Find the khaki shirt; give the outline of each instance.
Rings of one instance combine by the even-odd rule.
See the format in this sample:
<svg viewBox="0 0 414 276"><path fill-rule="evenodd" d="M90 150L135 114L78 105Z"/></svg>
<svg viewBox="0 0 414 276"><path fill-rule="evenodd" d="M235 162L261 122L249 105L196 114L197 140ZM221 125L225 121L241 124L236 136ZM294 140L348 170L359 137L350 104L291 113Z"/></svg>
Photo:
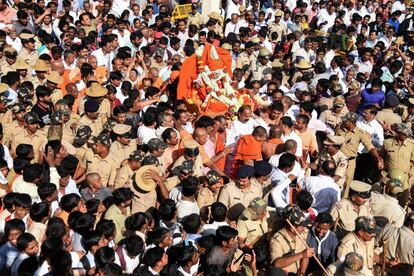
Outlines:
<svg viewBox="0 0 414 276"><path fill-rule="evenodd" d="M124 214L114 203L106 212L104 218L113 221L116 227L116 234L114 239L115 243L117 243L123 238L123 234L125 231L125 222L126 218L130 215L130 211L129 208L126 208L126 213Z"/></svg>
<svg viewBox="0 0 414 276"><path fill-rule="evenodd" d="M84 144L82 147L76 148L76 152L75 155L78 160L83 160L85 155L87 151L91 151L92 155L93 154L92 150L87 147L87 144Z"/></svg>
<svg viewBox="0 0 414 276"><path fill-rule="evenodd" d="M31 80L34 86L34 90L35 89L40 85L45 85L46 81L46 79L40 80L42 79L40 79L36 76L31 79L33 80Z"/></svg>
<svg viewBox="0 0 414 276"><path fill-rule="evenodd" d="M200 27L204 22L203 16L201 14L197 12L194 16L192 13L189 14L188 19L189 24L193 24L197 26L198 27Z"/></svg>
<svg viewBox="0 0 414 276"><path fill-rule="evenodd" d="M204 208L209 207L215 202L217 201L218 196L219 192L215 193L214 193L207 187L202 187L199 192L197 198L197 203L200 209Z"/></svg>
<svg viewBox="0 0 414 276"><path fill-rule="evenodd" d="M114 184L115 185L114 188L115 189L127 186L131 186L132 188L132 178L135 172L131 169L130 165L127 163L119 169L116 175L115 181Z"/></svg>
<svg viewBox="0 0 414 276"><path fill-rule="evenodd" d="M366 132L361 129L357 127L355 127L352 131L348 131L344 129L343 128L339 130L337 135L339 135L345 138L345 142L342 145L340 150L349 158L356 157L358 153L358 148L360 143L362 143L368 151L369 151L375 148L372 143L371 140Z"/></svg>
<svg viewBox="0 0 414 276"><path fill-rule="evenodd" d="M203 170L203 162L201 157L199 153L194 162L193 171L193 175L199 177L204 175ZM179 166L186 160L184 156L180 156L175 162L172 168L173 169L178 166Z"/></svg>
<svg viewBox="0 0 414 276"><path fill-rule="evenodd" d="M12 112L11 110L8 110L4 113L0 113L0 122L4 128L7 124L9 124L13 121L13 117Z"/></svg>
<svg viewBox="0 0 414 276"><path fill-rule="evenodd" d="M23 125L19 125L18 121L17 120L13 120L12 122L4 126L3 124L3 128L4 130L3 139L3 144L10 148L11 142L14 138L14 136L18 134L19 133L24 132L25 129Z"/></svg>
<svg viewBox="0 0 414 276"><path fill-rule="evenodd" d="M296 236L293 238L289 235L285 228L282 229L274 234L270 241L270 247L271 263L273 264L278 258L291 256L295 254L299 253L306 249L305 245L303 244L298 236ZM300 260L299 260L287 267L282 268L285 272L292 273L298 273L300 266ZM299 235L306 241L308 233L307 229Z"/></svg>
<svg viewBox="0 0 414 276"><path fill-rule="evenodd" d="M338 218L337 231L338 237L343 237L347 232L351 232L355 230L355 221L358 217L363 216L373 217L373 215L369 202L359 207L359 210L356 209L354 205L349 199L345 198L346 199L342 199L333 206L331 212L330 212L335 222Z"/></svg>
<svg viewBox="0 0 414 276"><path fill-rule="evenodd" d="M38 159L39 161L39 156L41 148L42 145L46 142L47 138L43 131L39 130L38 130L32 135L31 135L25 130L17 134L14 137L11 142L11 152L14 154L16 151L17 146L20 144L30 144L33 146L34 154L34 160L36 163Z"/></svg>
<svg viewBox="0 0 414 276"><path fill-rule="evenodd" d="M280 42L282 38L282 37L286 36L287 31L285 26L279 23L273 22L268 26L268 27L271 32L271 33L275 32L279 35L278 36L275 42Z"/></svg>
<svg viewBox="0 0 414 276"><path fill-rule="evenodd" d="M319 159L315 162L317 165L321 165L324 161L329 160L333 161L334 162L336 166L335 175L340 177L340 178L337 183L341 188L345 182L347 169L348 165L348 159L345 154L343 154L340 149L335 155L331 156L327 151L323 151L321 154Z"/></svg>
<svg viewBox="0 0 414 276"><path fill-rule="evenodd" d="M51 95L52 99L52 103L55 104L56 104L56 102L62 99L63 99L63 92L59 89L55 89Z"/></svg>
<svg viewBox="0 0 414 276"><path fill-rule="evenodd" d="M132 210L131 208L132 213L141 212L146 212L149 208L154 207L155 207L157 199L157 194L155 189L151 191L146 193L138 191L133 187L130 187L133 192L134 192L134 196L132 200Z"/></svg>
<svg viewBox="0 0 414 276"><path fill-rule="evenodd" d="M263 65L258 61L254 62L253 62L250 67L252 72L252 80L259 80L257 81L266 80L270 80L272 71L271 63L268 61L266 65Z"/></svg>
<svg viewBox="0 0 414 276"><path fill-rule="evenodd" d="M90 127L92 131L92 135L94 136L98 136L103 130L103 124L101 119L99 118L93 121L90 119L85 115L83 115L78 122L76 128L77 131L81 126L86 125Z"/></svg>
<svg viewBox="0 0 414 276"><path fill-rule="evenodd" d="M401 227L404 223L406 213L404 209L399 204L397 199L390 196L386 194L381 194L377 192L371 192L370 204L374 217L384 217L388 219L390 225Z"/></svg>
<svg viewBox="0 0 414 276"><path fill-rule="evenodd" d="M107 186L113 185L116 176L117 170L119 166L117 161L110 152L105 158L101 158L99 155L95 154L94 155L92 151L88 151L85 155L80 166L86 169L86 175L93 173L98 173L102 179L102 183Z"/></svg>
<svg viewBox="0 0 414 276"><path fill-rule="evenodd" d="M253 62L256 62L257 58L254 54L249 55L246 51L242 52L237 58L236 64L236 68L242 68L246 65L250 66Z"/></svg>
<svg viewBox="0 0 414 276"><path fill-rule="evenodd" d="M385 155L384 161L386 169L390 170L396 168L400 169L403 171L408 173L412 164L414 160L414 141L410 139L405 139L401 146L396 139L386 139L383 144L383 148Z"/></svg>
<svg viewBox="0 0 414 276"><path fill-rule="evenodd" d="M392 124L397 123L401 123L402 121L402 119L398 114L394 113L392 109L384 109L380 111L379 110L375 118L380 124L384 124L385 123L391 126Z"/></svg>
<svg viewBox="0 0 414 276"><path fill-rule="evenodd" d="M248 191L243 191L237 187L235 183L232 182L227 184L221 189L219 197L219 201L221 202L229 208L239 203L243 204L247 208L251 201L252 200L257 197L262 197L262 187L256 184L251 182L251 185Z"/></svg>
<svg viewBox="0 0 414 276"><path fill-rule="evenodd" d="M36 50L29 52L26 48L22 48L19 53L18 56L18 57L23 59L24 60L32 67L34 67L39 57L39 56Z"/></svg>
<svg viewBox="0 0 414 276"><path fill-rule="evenodd" d="M399 258L401 264L414 264L414 232L409 228L405 226L399 227L391 226L387 226L382 229L380 234L378 235L377 240L380 246L383 244L383 241L387 241L387 258L392 259Z"/></svg>
<svg viewBox="0 0 414 276"><path fill-rule="evenodd" d="M338 114L335 113L331 110L329 109L322 112L319 119L334 130L335 130L336 127L341 124L342 121L340 117L346 115L341 113L343 112L341 112Z"/></svg>
<svg viewBox="0 0 414 276"><path fill-rule="evenodd" d="M129 158L129 157L137 148L136 140L131 140L129 144L128 145L124 145L122 144L118 141L114 141L111 146L110 149L111 154L118 160L120 166L124 160L125 160Z"/></svg>
<svg viewBox="0 0 414 276"><path fill-rule="evenodd" d="M11 65L7 62L5 57L3 58L2 58L0 62L0 66L1 72L3 76L7 74L7 73L11 71L15 71L14 67L13 69L13 64Z"/></svg>
<svg viewBox="0 0 414 276"><path fill-rule="evenodd" d="M339 261L329 265L326 269L328 273L327 276L342 276L347 275L345 269L344 263ZM357 272L358 274L356 275L361 276L373 276L373 273L369 270L367 268L363 267L362 270Z"/></svg>
<svg viewBox="0 0 414 276"><path fill-rule="evenodd" d="M364 261L364 265L367 269L372 270L374 265L374 249L375 243L374 238L370 241L366 242L362 240L353 232L351 232L344 237L341 241L340 246L339 244L337 256L340 261L344 261L345 257L348 253L355 252L359 254L363 257Z"/></svg>
<svg viewBox="0 0 414 276"><path fill-rule="evenodd" d="M258 238L262 236L268 232L268 224L266 218L265 218L261 220L240 219L237 223L238 238L245 239L245 244L249 245L250 244Z"/></svg>

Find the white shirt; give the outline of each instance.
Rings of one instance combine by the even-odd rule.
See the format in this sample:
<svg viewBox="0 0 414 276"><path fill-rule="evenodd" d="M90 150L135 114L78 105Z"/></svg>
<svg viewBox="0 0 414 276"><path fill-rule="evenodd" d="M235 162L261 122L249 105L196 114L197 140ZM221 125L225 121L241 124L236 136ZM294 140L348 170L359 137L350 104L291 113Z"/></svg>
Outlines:
<svg viewBox="0 0 414 276"><path fill-rule="evenodd" d="M218 222L214 221L213 223L209 224L204 224L200 232L202 235L203 236L214 235L216 234L216 230L221 226L229 226L227 222L226 221L220 222Z"/></svg>
<svg viewBox="0 0 414 276"><path fill-rule="evenodd" d="M369 61L365 61L365 62L359 59L357 60L355 60L354 64L358 65L357 66L358 73L368 73L370 74L373 68L373 66L371 62Z"/></svg>
<svg viewBox="0 0 414 276"><path fill-rule="evenodd" d="M237 136L248 135L252 134L254 128L258 126L257 122L252 118L251 118L245 123L244 123L239 120L238 119L233 122L233 129L235 132Z"/></svg>
<svg viewBox="0 0 414 276"><path fill-rule="evenodd" d="M291 181L286 173L282 171L278 168L277 168L272 171L271 180L274 187L270 192L270 195L273 201L274 206L277 208L283 208L287 206L290 202L290 196L289 185Z"/></svg>
<svg viewBox="0 0 414 276"><path fill-rule="evenodd" d="M225 30L225 33L224 34L226 38L230 32L232 32L236 34L240 33L239 32L240 26L241 28L241 24L242 23L238 22L235 24L230 21L231 22L227 23Z"/></svg>
<svg viewBox="0 0 414 276"><path fill-rule="evenodd" d="M107 68L111 68L111 66L110 53L104 54L102 48L99 48L91 53L91 55L95 56L97 60L97 65L100 66L104 66Z"/></svg>
<svg viewBox="0 0 414 276"><path fill-rule="evenodd" d="M297 177L297 181L300 182L304 177L304 171L301 167L299 163L300 162L295 161L295 164L292 170L289 174L295 175ZM285 153L281 153L281 154L274 155L270 158L268 162L271 164L273 168L272 173L270 178L273 179L273 177L277 178L277 174L273 175L273 174L276 173L277 166L278 168L280 156L284 154Z"/></svg>
<svg viewBox="0 0 414 276"><path fill-rule="evenodd" d="M149 140L153 138L157 138L156 131L154 128L150 128L142 125L142 126L139 127L137 133L138 138L140 138L141 139L143 144L147 144Z"/></svg>
<svg viewBox="0 0 414 276"><path fill-rule="evenodd" d="M319 175L317 176L311 176L304 178L301 184L301 189L308 191L313 197L313 202L312 207L316 209L318 213L325 212L329 212L331 207L340 199L341 192L339 187L331 177L323 175ZM329 198L328 194L334 195Z"/></svg>
<svg viewBox="0 0 414 276"><path fill-rule="evenodd" d="M302 57L307 61L311 63L312 62L315 60L315 54L313 50L311 49L308 50L310 51L307 51L303 48L301 48L299 49L293 53L293 58L291 59L295 62L297 61L297 57L301 56Z"/></svg>
<svg viewBox="0 0 414 276"><path fill-rule="evenodd" d="M14 39L13 39L9 36L7 36L6 39L6 43L10 45L18 52L22 49L22 46L21 41L19 37L17 37Z"/></svg>
<svg viewBox="0 0 414 276"><path fill-rule="evenodd" d="M321 31L326 32L327 32L329 28L331 28L334 24L336 16L336 13L332 13L331 16L328 12L327 9L323 9L319 11L317 23L318 27L319 25L326 21L328 23L321 27Z"/></svg>
<svg viewBox="0 0 414 276"><path fill-rule="evenodd" d="M130 258L127 253L123 245L122 248L124 259L126 266L125 272L128 273L133 273L133 271L139 264L140 259L140 255L135 256L134 258ZM121 266L121 263L118 254L115 254L115 263Z"/></svg>
<svg viewBox="0 0 414 276"><path fill-rule="evenodd" d="M297 145L296 153L295 155L299 157L303 156L302 155L302 141L300 137L293 131L288 135L284 135L284 133L281 138L283 142L286 142L288 140L292 140L296 141Z"/></svg>
<svg viewBox="0 0 414 276"><path fill-rule="evenodd" d="M59 192L59 186L58 189L58 201L60 201L60 200L64 195L68 194L72 194L72 193L76 194L80 196L79 189L78 189L75 181L71 178L70 179L67 186L65 188L65 194L63 194Z"/></svg>
<svg viewBox="0 0 414 276"><path fill-rule="evenodd" d="M116 34L118 38L119 46L119 47L123 47L128 45L129 43L130 45L130 32L128 30L124 30L122 35L117 29L113 31L113 34Z"/></svg>
<svg viewBox="0 0 414 276"><path fill-rule="evenodd" d="M196 201L190 202L191 201L181 200L181 197L177 202L176 207L177 205L177 214L178 218L182 218L189 215L194 214L198 214L199 216L200 211L199 207Z"/></svg>
<svg viewBox="0 0 414 276"><path fill-rule="evenodd" d="M367 122L361 118L357 121L356 125L363 130L371 135L371 141L373 145L377 148L381 148L383 144L384 140L384 131L380 123L375 119L374 118L371 122ZM358 152L361 153L366 153L368 152L366 148L364 147L362 143L360 143L358 148Z"/></svg>

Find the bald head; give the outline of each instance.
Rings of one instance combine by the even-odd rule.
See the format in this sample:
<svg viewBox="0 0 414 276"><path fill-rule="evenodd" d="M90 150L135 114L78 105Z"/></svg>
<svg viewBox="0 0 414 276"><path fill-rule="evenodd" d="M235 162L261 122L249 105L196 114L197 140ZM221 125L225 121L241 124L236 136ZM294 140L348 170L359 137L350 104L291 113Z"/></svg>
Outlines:
<svg viewBox="0 0 414 276"><path fill-rule="evenodd" d="M270 138L271 139L277 138L281 138L283 132L282 129L281 125L272 125L269 132Z"/></svg>
<svg viewBox="0 0 414 276"><path fill-rule="evenodd" d="M64 70L64 66L62 60L54 60L51 64L51 69L52 71L56 71L61 75L63 74Z"/></svg>
<svg viewBox="0 0 414 276"><path fill-rule="evenodd" d="M202 127L199 127L195 129L193 135L194 140L197 141L200 145L204 145L207 141L208 136L207 133L206 129Z"/></svg>
<svg viewBox="0 0 414 276"><path fill-rule="evenodd" d="M91 173L86 176L86 179L88 186L94 185L93 184L100 181L100 175L97 173Z"/></svg>
<svg viewBox="0 0 414 276"><path fill-rule="evenodd" d="M290 153L294 154L296 152L297 146L297 142L295 140L289 139L291 140L287 140L284 145L285 147L285 151L286 153Z"/></svg>

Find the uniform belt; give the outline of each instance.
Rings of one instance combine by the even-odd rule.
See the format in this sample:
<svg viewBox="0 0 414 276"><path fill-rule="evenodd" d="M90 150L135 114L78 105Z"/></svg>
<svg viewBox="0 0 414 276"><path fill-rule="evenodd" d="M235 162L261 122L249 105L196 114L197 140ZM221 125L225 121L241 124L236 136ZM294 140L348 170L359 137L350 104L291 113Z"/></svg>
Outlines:
<svg viewBox="0 0 414 276"><path fill-rule="evenodd" d="M349 161L356 159L356 157L349 157L348 160Z"/></svg>

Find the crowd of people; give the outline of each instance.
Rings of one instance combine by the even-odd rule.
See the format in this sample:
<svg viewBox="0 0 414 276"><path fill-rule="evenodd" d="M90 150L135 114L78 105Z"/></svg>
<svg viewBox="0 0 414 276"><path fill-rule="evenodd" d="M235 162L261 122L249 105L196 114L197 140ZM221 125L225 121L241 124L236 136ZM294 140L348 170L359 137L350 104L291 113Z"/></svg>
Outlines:
<svg viewBox="0 0 414 276"><path fill-rule="evenodd" d="M205 276L256 275L412 275L414 262L414 136L414 19L409 1L350 0L227 0L217 1L135 0L0 0L0 275L24 276L98 275L102 276L141 275Z"/></svg>

